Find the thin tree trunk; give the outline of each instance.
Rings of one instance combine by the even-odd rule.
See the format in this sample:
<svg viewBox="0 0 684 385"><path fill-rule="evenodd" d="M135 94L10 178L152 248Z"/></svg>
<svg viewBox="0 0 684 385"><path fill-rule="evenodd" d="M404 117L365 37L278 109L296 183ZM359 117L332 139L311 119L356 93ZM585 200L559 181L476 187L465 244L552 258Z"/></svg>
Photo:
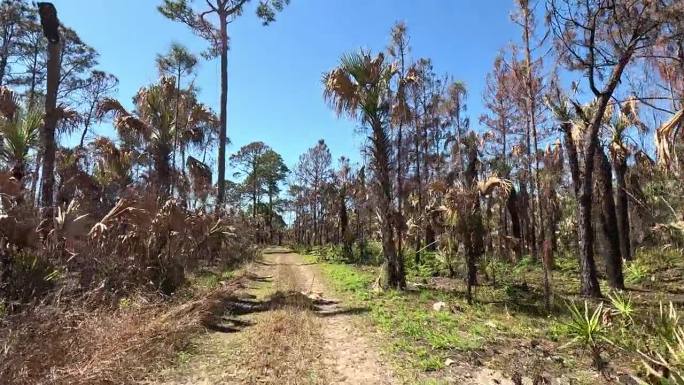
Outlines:
<svg viewBox="0 0 684 385"><path fill-rule="evenodd" d="M178 144L179 131L179 108L181 80L181 70L180 65L177 72L176 85L176 98L175 102L174 123L174 140L173 144L172 167L172 175L171 192L171 196L173 196L177 181L176 156Z"/></svg>
<svg viewBox="0 0 684 385"><path fill-rule="evenodd" d="M632 260L630 226L629 211L629 202L627 190L626 179L627 164L625 159L618 159L615 164L616 184L617 189L616 196L616 207L620 240L620 250L622 257L626 260Z"/></svg>
<svg viewBox="0 0 684 385"><path fill-rule="evenodd" d="M420 168L421 161L420 157L419 136L417 131L416 133L414 143L415 158L416 178L417 183L418 187L418 198L419 206L417 210L419 211L418 215L421 215L421 210L424 210L423 192L421 172L421 166ZM416 234L416 250L414 263L418 267L421 258L420 251L422 247L422 240L420 234ZM420 124L416 119L416 125ZM418 126L416 126L416 130L418 130Z"/></svg>
<svg viewBox="0 0 684 385"><path fill-rule="evenodd" d="M45 115L44 124L41 131L41 141L43 153L42 168L41 205L43 209L43 219L47 219L49 224L53 215L54 207L53 199L55 178L54 177L54 171L56 151L56 141L55 136L58 119L57 104L57 97L60 73L60 43L52 41L48 45L47 74L47 83L45 107Z"/></svg>
<svg viewBox="0 0 684 385"><path fill-rule="evenodd" d="M522 245L523 243L521 231L519 209L518 199L518 195L515 189L516 188L512 188L507 201L507 208L511 218L511 228L513 236L516 240L516 245L514 250L516 261L520 260L522 253Z"/></svg>
<svg viewBox="0 0 684 385"><path fill-rule="evenodd" d="M220 30L221 50L221 74L220 119L219 145L218 164L218 183L217 204L223 204L225 197L225 185L227 132L227 102L228 70L227 66L228 46L227 16L223 13L219 15Z"/></svg>
<svg viewBox="0 0 684 385"><path fill-rule="evenodd" d="M464 172L466 186L472 190L465 199L471 200L472 207L468 207L468 212L462 214L466 217L465 233L463 239L466 256L466 271L467 297L468 303L472 303L472 287L477 284L477 261L483 253L484 240L483 239L484 228L481 211L479 193L476 187L477 179L477 170L476 166L477 160L477 149L473 147L469 150L468 159L469 159L467 168Z"/></svg>

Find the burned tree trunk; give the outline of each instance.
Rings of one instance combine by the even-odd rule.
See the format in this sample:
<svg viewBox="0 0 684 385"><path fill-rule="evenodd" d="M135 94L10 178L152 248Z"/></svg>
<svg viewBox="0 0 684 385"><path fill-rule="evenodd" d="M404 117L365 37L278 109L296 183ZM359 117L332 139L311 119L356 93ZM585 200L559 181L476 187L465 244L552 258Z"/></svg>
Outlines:
<svg viewBox="0 0 684 385"><path fill-rule="evenodd" d="M47 83L45 105L45 115L44 124L40 132L42 155L42 166L41 205L44 210L42 219L50 219L53 214L53 192L55 179L54 173L56 150L56 141L55 136L58 119L57 102L57 95L60 77L60 42L59 23L55 7L50 3L39 3L39 12L44 34L48 40L47 77Z"/></svg>
<svg viewBox="0 0 684 385"><path fill-rule="evenodd" d="M622 271L622 257L620 254L620 244L618 224L614 199L612 181L612 170L608 158L602 148L598 148L596 154L597 184L600 192L601 210L600 216L603 232L608 244L608 249L605 255L605 260L608 279L610 286L617 289L624 289L624 283Z"/></svg>

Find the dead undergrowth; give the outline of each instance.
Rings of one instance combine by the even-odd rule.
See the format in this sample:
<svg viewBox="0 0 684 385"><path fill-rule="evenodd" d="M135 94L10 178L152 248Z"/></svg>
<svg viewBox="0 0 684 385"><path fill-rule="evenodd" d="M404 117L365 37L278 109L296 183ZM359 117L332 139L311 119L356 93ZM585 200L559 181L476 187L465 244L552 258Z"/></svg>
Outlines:
<svg viewBox="0 0 684 385"><path fill-rule="evenodd" d="M151 373L173 360L177 352L185 348L196 334L216 325L234 292L245 285L250 279L244 275L225 282L203 294L184 299L180 296L172 301L140 297L115 310L109 309L89 310L85 307L69 306L39 306L31 311L15 315L4 319L0 329L0 376L3 384L11 385L16 384L128 384L139 383Z"/></svg>

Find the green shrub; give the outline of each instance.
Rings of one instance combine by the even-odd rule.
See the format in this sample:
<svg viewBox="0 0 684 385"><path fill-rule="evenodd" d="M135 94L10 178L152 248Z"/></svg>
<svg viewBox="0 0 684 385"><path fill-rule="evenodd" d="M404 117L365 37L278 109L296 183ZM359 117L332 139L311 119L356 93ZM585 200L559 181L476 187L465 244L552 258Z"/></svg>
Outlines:
<svg viewBox="0 0 684 385"><path fill-rule="evenodd" d="M638 258L630 262L626 263L624 272L625 278L628 283L634 284L638 284L643 282L649 276L650 272L650 268L645 264L641 258Z"/></svg>
<svg viewBox="0 0 684 385"><path fill-rule="evenodd" d="M54 266L45 256L33 254L26 251L19 251L10 256L11 260L4 285L4 289L6 297L9 301L15 301L20 303L24 303L28 302L32 299L41 297L54 287L57 280L61 277L61 273Z"/></svg>
<svg viewBox="0 0 684 385"><path fill-rule="evenodd" d="M522 272L529 271L537 269L541 267L540 261L534 258L530 255L525 255L515 266L513 269L514 273L518 274Z"/></svg>
<svg viewBox="0 0 684 385"><path fill-rule="evenodd" d="M617 291L607 294L608 297L611 303L611 307L613 311L613 314L619 316L623 326L627 326L633 324L634 322L633 316L635 312L635 309L632 303L631 295L625 296Z"/></svg>
<svg viewBox="0 0 684 385"><path fill-rule="evenodd" d="M603 361L600 355L605 343L609 343L606 334L606 330L602 322L603 308L603 303L601 303L592 311L589 310L588 302L584 300L584 310L579 309L573 301L567 306L571 316L570 322L566 324L568 334L572 339L570 344L577 344L591 352L594 365L597 369L603 368Z"/></svg>

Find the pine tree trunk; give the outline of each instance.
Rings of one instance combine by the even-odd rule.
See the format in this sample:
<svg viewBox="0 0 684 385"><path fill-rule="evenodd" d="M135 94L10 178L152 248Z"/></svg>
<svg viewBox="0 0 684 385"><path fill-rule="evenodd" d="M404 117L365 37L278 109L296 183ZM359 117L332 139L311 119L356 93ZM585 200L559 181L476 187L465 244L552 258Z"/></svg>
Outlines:
<svg viewBox="0 0 684 385"><path fill-rule="evenodd" d="M595 262L593 256L593 232L591 224L591 191L588 196L583 190L578 153L576 144L572 136L572 124L568 123L562 123L561 128L565 137L564 143L566 150L573 186L573 190L579 206L578 211L577 230L580 253L580 268L581 294L585 296L600 296L600 289L597 277Z"/></svg>
<svg viewBox="0 0 684 385"><path fill-rule="evenodd" d="M51 223L51 219L54 214L54 204L53 200L55 179L54 174L56 151L56 140L55 136L58 119L57 102L57 95L59 83L60 71L60 43L51 41L48 45L47 74L47 81L44 124L40 133L42 149L42 174L41 197L41 205L44 210L43 215L43 219L48 219L48 223Z"/></svg>
<svg viewBox="0 0 684 385"><path fill-rule="evenodd" d="M507 208L511 218L511 228L513 236L516 240L516 245L514 250L516 261L520 260L522 253L522 245L523 243L521 231L519 210L518 201L518 197L515 188L512 188L507 201Z"/></svg>
<svg viewBox="0 0 684 385"><path fill-rule="evenodd" d="M620 240L620 250L622 257L626 260L632 260L631 245L630 223L629 212L629 201L627 192L626 177L627 166L626 159L621 159L616 161L615 168L617 193L616 191L616 207Z"/></svg>
<svg viewBox="0 0 684 385"><path fill-rule="evenodd" d="M219 14L221 49L221 61L220 68L221 74L220 119L219 145L218 164L218 183L217 204L223 204L225 197L225 180L227 133L227 105L228 71L227 65L228 47L227 15Z"/></svg>
<svg viewBox="0 0 684 385"><path fill-rule="evenodd" d="M611 287L617 289L624 289L624 283L622 271L622 258L620 252L620 244L618 224L614 199L612 181L612 172L609 160L604 151L599 148L596 153L597 180L601 193L600 197L601 201L601 216L602 228L604 235L608 241L608 250L605 254L605 260L608 280Z"/></svg>

